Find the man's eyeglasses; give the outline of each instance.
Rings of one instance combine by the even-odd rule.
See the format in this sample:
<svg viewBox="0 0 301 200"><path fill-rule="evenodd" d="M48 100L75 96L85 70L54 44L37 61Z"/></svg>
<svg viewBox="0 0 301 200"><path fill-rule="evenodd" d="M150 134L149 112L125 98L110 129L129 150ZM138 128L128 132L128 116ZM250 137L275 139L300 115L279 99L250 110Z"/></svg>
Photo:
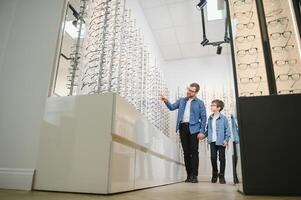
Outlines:
<svg viewBox="0 0 301 200"><path fill-rule="evenodd" d="M196 93L196 91L192 90L188 87L187 88L187 89L189 92Z"/></svg>

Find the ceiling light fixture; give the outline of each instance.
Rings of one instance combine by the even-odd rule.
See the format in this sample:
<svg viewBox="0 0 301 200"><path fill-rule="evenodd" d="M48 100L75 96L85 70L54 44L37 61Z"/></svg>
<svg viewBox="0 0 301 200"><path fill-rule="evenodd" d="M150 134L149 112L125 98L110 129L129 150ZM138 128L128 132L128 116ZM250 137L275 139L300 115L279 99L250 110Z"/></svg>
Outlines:
<svg viewBox="0 0 301 200"><path fill-rule="evenodd" d="M222 44L226 43L230 43L230 39L228 35L229 21L228 16L226 17L225 24L225 29L224 40L220 41L212 42L210 42L206 35L205 17L204 12L204 6L206 5L207 1L203 0L200 0L200 4L199 2L196 6L201 12L202 25L203 31L203 40L201 43L202 46L206 46L210 45L213 46L217 46L217 50L216 52L219 56L222 52Z"/></svg>
<svg viewBox="0 0 301 200"><path fill-rule="evenodd" d="M207 4L207 0L200 0L200 2L195 6L200 10Z"/></svg>
<svg viewBox="0 0 301 200"><path fill-rule="evenodd" d="M222 52L222 46L218 45L217 48L216 54L220 55Z"/></svg>

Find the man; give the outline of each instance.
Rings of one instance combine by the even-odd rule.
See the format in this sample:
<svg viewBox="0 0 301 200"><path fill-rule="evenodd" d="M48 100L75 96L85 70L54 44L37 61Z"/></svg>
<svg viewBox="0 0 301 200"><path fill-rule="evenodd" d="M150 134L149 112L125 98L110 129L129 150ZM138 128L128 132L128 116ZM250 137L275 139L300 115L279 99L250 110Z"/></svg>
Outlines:
<svg viewBox="0 0 301 200"><path fill-rule="evenodd" d="M180 133L180 137L182 146L184 153L184 158L187 175L187 178L185 182L198 183L197 175L198 177L199 155L198 149L199 145L199 139L204 139L205 135L206 117L206 109L203 101L197 98L197 95L201 87L196 83L192 83L187 89L187 97L178 99L173 105L168 101L166 97L161 96L161 100L165 103L168 109L172 111L178 109L178 114L176 127L176 131Z"/></svg>

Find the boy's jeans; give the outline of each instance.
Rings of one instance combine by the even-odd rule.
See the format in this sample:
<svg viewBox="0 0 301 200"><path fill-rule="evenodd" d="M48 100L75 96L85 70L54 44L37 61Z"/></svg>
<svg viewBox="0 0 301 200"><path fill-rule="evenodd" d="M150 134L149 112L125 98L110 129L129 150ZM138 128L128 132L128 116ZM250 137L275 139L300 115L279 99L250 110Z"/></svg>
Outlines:
<svg viewBox="0 0 301 200"><path fill-rule="evenodd" d="M213 143L210 143L211 156L212 172L213 177L217 177L219 174L219 177L224 177L225 171L226 160L225 159L225 147L216 145L215 142L211 142ZM220 172L218 175L217 158L217 154L219 155L220 167Z"/></svg>

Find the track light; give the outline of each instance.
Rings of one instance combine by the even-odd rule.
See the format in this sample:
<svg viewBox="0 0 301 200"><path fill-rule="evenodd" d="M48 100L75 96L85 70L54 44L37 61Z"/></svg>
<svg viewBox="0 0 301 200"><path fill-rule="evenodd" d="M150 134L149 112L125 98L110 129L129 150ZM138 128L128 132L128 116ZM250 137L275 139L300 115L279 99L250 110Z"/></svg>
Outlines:
<svg viewBox="0 0 301 200"><path fill-rule="evenodd" d="M73 20L72 22L73 26L77 28L77 20Z"/></svg>
<svg viewBox="0 0 301 200"><path fill-rule="evenodd" d="M201 43L202 46L206 46L209 42L210 41L206 38L205 37Z"/></svg>
<svg viewBox="0 0 301 200"><path fill-rule="evenodd" d="M201 9L207 4L207 0L200 0L200 2L195 6L199 9Z"/></svg>
<svg viewBox="0 0 301 200"><path fill-rule="evenodd" d="M224 40L221 41L209 42L208 38L207 40L206 31L205 20L204 7L207 3L207 1L205 0L200 0L200 1L196 6L201 12L202 27L203 33L203 40L201 43L202 46L205 46L210 45L218 48L217 49L216 53L219 55L222 53L222 48L224 48L220 45L227 43L230 43L230 39L228 36L229 21L228 17L226 18L225 23L225 29ZM226 0L219 0L219 3L221 4Z"/></svg>
<svg viewBox="0 0 301 200"><path fill-rule="evenodd" d="M220 55L222 52L222 46L218 45L217 48L216 54Z"/></svg>
<svg viewBox="0 0 301 200"><path fill-rule="evenodd" d="M230 41L230 38L227 36L224 37L224 42L226 43L230 43L231 39Z"/></svg>

